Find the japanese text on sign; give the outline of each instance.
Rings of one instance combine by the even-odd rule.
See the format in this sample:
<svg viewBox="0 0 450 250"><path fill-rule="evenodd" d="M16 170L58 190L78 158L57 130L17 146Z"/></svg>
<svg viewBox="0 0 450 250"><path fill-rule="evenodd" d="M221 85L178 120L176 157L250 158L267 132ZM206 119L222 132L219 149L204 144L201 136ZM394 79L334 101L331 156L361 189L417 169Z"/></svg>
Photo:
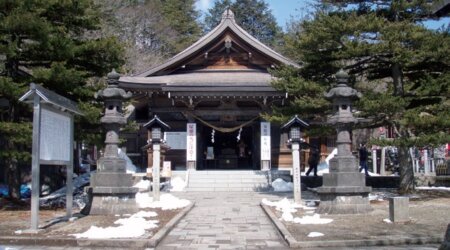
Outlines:
<svg viewBox="0 0 450 250"><path fill-rule="evenodd" d="M187 161L196 161L196 124L194 123L187 123L187 144L186 149L187 157Z"/></svg>
<svg viewBox="0 0 450 250"><path fill-rule="evenodd" d="M270 127L270 123L268 122L261 122L261 160L271 160L271 146Z"/></svg>

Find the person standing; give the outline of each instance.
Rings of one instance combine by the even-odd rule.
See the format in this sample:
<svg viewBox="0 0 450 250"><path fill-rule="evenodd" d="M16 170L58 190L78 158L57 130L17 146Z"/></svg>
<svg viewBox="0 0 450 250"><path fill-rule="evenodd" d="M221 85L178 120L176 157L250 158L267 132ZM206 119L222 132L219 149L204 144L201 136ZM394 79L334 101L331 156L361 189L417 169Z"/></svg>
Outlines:
<svg viewBox="0 0 450 250"><path fill-rule="evenodd" d="M312 170L314 170L314 176L317 176L317 167L320 159L319 150L315 148L312 148L310 152L310 155L308 160L309 168L307 172L306 171L306 176L310 176L309 175Z"/></svg>
<svg viewBox="0 0 450 250"><path fill-rule="evenodd" d="M359 150L359 154L360 166L359 171L360 173L363 168L365 172L365 176L369 176L368 171L367 161L368 157L368 152L366 148L365 144L361 144Z"/></svg>

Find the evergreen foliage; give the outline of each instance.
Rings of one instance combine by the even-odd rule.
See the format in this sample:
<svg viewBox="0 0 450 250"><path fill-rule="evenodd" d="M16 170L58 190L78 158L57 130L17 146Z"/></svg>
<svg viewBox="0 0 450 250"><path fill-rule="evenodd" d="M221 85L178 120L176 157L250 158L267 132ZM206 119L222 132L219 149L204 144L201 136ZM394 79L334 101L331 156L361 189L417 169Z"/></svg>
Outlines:
<svg viewBox="0 0 450 250"><path fill-rule="evenodd" d="M241 0L237 1L225 0L216 0L213 7L210 9L205 18L205 27L206 31L210 31L220 23L223 12L228 8L232 10L235 15L236 22L245 30L250 34L265 44L273 47L278 45L282 34L281 28L277 25L276 20L268 6L269 5L262 0Z"/></svg>
<svg viewBox="0 0 450 250"><path fill-rule="evenodd" d="M408 159L408 146L436 146L450 141L450 89L450 26L444 27L437 31L426 29L421 22L429 17L429 1L415 0L412 1L324 1L312 19L300 21L286 37L286 49L292 57L304 63L301 69L289 71L285 69L279 71L280 80L275 82L275 86L292 94L295 98L292 106L277 112L276 116L281 117L296 113L312 111L311 106L321 113L323 122L325 113L322 109L326 106L321 96L311 96L309 89L329 88L333 81L333 74L340 68L347 70L354 78L356 88L365 95L356 105L360 116L370 118L372 122L362 125L367 127L392 126L397 136L391 141L372 141L380 145L387 144L399 146L401 191L407 192L413 188L413 177L412 166ZM308 101L312 97L315 101Z"/></svg>
<svg viewBox="0 0 450 250"><path fill-rule="evenodd" d="M0 59L1 63L0 80L0 101L5 104L0 107L0 164L7 169L7 180L10 187L10 193L13 198L19 198L20 172L19 165L29 165L30 161L31 133L31 109L27 105L18 102L18 98L27 91L30 82L35 82L62 95L79 103L80 109L87 115L77 119L75 131L79 139L98 142L100 138L100 126L98 126L101 108L93 99L94 94L102 85L99 79L112 69L120 67L123 62L122 57L123 49L116 39L109 37L94 37L87 32L99 29L99 11L91 0L69 0L65 1L49 0L32 0L24 1L6 0L0 2Z"/></svg>
<svg viewBox="0 0 450 250"><path fill-rule="evenodd" d="M126 68L129 74L139 73L160 63L189 46L197 40L201 32L201 27L197 20L199 14L194 7L194 0L183 1L165 0L147 0L143 1L131 0L113 0L107 1L95 0L101 7L103 11L102 20L103 20L101 32L106 36L117 35L120 41L125 44Z"/></svg>

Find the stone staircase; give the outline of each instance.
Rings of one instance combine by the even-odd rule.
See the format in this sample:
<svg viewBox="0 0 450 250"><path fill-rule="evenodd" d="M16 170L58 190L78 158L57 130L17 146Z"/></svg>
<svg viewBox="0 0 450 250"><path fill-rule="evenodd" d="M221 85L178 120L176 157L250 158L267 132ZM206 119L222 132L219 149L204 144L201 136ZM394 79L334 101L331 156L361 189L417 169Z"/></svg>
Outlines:
<svg viewBox="0 0 450 250"><path fill-rule="evenodd" d="M268 177L266 173L262 171L242 170L213 170L209 171L191 171L189 174L189 179L186 191L194 191L205 192L218 191L216 192L225 191L233 191L237 192L254 191L270 191L270 186L268 183Z"/></svg>

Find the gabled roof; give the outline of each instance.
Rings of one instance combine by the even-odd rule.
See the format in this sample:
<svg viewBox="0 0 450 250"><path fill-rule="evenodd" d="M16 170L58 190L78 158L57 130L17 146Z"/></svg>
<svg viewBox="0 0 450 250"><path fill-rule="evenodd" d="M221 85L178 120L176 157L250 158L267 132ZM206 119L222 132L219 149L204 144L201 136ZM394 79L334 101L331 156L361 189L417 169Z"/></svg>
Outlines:
<svg viewBox="0 0 450 250"><path fill-rule="evenodd" d="M235 34L241 39L254 49L276 62L280 64L290 65L295 67L299 67L299 65L283 56L262 43L248 33L237 24L234 18L232 11L228 9L223 13L221 21L219 25L192 45L162 64L135 76L144 77L155 76L159 73L186 61L216 39L218 39L225 31L229 30Z"/></svg>
<svg viewBox="0 0 450 250"><path fill-rule="evenodd" d="M291 126L299 124L298 125L301 127L309 127L309 124L298 117L298 115L295 115L293 118L281 127L282 130L286 130L290 128Z"/></svg>
<svg viewBox="0 0 450 250"><path fill-rule="evenodd" d="M71 100L59 95L54 92L34 83L30 83L30 90L22 96L19 100L20 101L28 103L33 103L34 96L36 95L40 96L41 102L47 103L59 109L66 110L74 114L83 115L78 108L76 103Z"/></svg>

